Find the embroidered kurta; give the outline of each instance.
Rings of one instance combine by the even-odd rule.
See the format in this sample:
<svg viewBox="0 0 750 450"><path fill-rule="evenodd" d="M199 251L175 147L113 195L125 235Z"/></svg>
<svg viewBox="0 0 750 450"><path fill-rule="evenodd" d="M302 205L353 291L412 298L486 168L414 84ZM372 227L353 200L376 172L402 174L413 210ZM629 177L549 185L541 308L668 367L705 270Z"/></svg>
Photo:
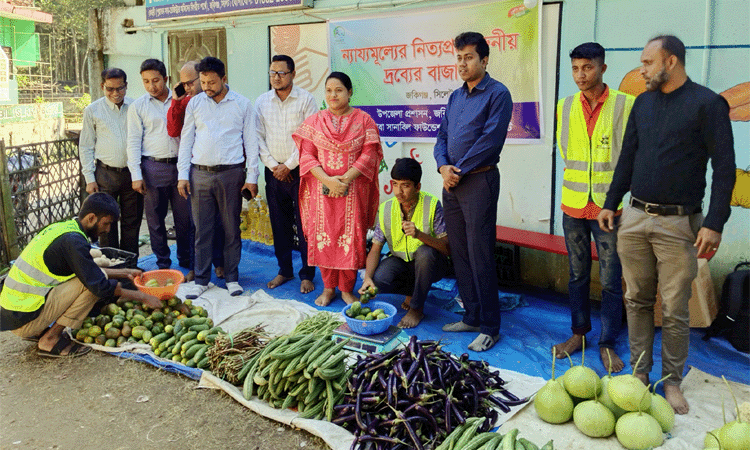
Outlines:
<svg viewBox="0 0 750 450"><path fill-rule="evenodd" d="M355 108L346 116L337 116L327 110L320 111L304 121L293 135L294 140L300 151L300 211L302 224L308 246L308 265L334 269L359 269L365 267L366 255L366 234L368 229L373 226L379 203L378 172L383 156L377 125L367 113ZM344 175L353 165L361 174L349 184L348 194L344 197L334 198L322 194L323 184L312 175L311 169L320 166L328 176Z"/></svg>

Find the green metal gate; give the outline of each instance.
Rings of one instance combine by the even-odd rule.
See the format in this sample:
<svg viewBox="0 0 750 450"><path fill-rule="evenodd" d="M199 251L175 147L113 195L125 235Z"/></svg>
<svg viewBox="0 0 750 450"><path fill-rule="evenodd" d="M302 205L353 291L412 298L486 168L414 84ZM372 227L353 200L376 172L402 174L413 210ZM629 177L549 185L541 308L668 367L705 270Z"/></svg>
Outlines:
<svg viewBox="0 0 750 450"><path fill-rule="evenodd" d="M3 218L0 222L0 272L4 271L31 239L42 229L52 223L74 217L78 213L85 191L81 177L76 138L52 141L8 147L0 139L0 208Z"/></svg>

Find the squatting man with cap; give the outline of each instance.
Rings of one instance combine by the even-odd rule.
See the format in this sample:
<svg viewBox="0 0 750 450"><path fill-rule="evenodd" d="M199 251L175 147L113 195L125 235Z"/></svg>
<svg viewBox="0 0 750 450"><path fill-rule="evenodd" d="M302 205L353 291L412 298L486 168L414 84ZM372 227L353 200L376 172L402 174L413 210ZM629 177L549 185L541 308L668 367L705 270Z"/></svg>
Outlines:
<svg viewBox="0 0 750 450"><path fill-rule="evenodd" d="M11 268L0 292L0 331L10 330L19 337L38 341L38 355L46 357L75 357L88 353L92 348L73 343L68 334L63 332L66 327L79 328L93 306L100 298L114 296L129 298L152 308L161 308L161 302L157 297L135 290L124 289L118 279L132 279L142 272L137 269L98 268L90 253L90 242L109 232L112 225L120 216L119 206L113 197L105 193L93 193L84 201L77 218L55 223L45 228L31 240Z"/></svg>

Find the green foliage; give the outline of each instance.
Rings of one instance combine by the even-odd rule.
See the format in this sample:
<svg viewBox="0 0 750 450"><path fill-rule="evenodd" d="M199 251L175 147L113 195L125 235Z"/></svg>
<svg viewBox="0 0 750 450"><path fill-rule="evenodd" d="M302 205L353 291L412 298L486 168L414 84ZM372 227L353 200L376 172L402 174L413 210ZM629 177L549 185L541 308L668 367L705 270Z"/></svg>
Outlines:
<svg viewBox="0 0 750 450"><path fill-rule="evenodd" d="M35 5L43 11L52 14L55 21L51 24L43 24L41 28L49 27L49 31L54 33L64 29L66 33L75 32L79 39L85 41L87 37L88 23L88 13L90 9L108 6L123 6L123 0L37 0Z"/></svg>
<svg viewBox="0 0 750 450"><path fill-rule="evenodd" d="M30 84L30 80L29 76L25 75L20 75L20 74L16 76L16 78L19 90L20 89L26 89Z"/></svg>
<svg viewBox="0 0 750 450"><path fill-rule="evenodd" d="M76 98L72 98L69 100L73 106L77 109L78 112L82 114L84 109L91 103L91 97L89 93L85 93L80 97Z"/></svg>

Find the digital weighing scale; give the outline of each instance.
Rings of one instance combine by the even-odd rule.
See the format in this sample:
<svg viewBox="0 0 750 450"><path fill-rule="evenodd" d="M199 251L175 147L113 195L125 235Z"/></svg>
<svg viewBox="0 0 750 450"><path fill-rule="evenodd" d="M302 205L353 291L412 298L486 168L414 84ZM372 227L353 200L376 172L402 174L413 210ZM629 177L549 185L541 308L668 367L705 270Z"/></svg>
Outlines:
<svg viewBox="0 0 750 450"><path fill-rule="evenodd" d="M364 353L377 353L390 351L403 343L408 343L409 337L401 328L391 325L387 330L382 333L373 335L360 335L352 331L348 325L345 323L334 330L332 339L337 343L350 338L352 339L343 347L349 350Z"/></svg>

